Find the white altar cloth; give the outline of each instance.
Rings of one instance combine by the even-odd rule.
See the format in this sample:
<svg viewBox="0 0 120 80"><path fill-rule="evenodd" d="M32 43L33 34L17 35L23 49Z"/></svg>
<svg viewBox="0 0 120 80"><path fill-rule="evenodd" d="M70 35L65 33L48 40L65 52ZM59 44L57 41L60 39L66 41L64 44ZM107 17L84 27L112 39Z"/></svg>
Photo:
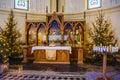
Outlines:
<svg viewBox="0 0 120 80"><path fill-rule="evenodd" d="M49 46L33 46L32 49L31 53L33 53L35 49L36 50L48 50L46 49L55 50L69 50L70 54L72 53L71 50L71 46L51 46L53 47Z"/></svg>

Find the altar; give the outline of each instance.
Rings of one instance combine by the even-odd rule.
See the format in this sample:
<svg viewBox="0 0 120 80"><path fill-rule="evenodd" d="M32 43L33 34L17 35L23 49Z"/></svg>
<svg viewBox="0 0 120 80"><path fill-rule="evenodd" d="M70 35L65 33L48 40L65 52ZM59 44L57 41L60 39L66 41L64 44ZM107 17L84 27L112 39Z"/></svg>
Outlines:
<svg viewBox="0 0 120 80"><path fill-rule="evenodd" d="M72 54L71 51L71 46L34 46L33 48L32 46L31 52L34 56L34 63L45 63L60 64L70 64L70 54Z"/></svg>
<svg viewBox="0 0 120 80"><path fill-rule="evenodd" d="M79 64L83 64L83 55L85 48L86 50L85 43L86 37L85 32L86 28L84 19L82 20L74 20L70 21L64 20L64 16L66 16L62 13L57 13L55 12L51 14L50 12L50 14L46 12L46 21L40 21L28 20L26 16L26 20L25 32L26 39L26 46L24 46L24 50L23 51L24 57L23 62L29 62L40 63L63 64L69 64L75 61ZM84 17L84 12L83 15Z"/></svg>

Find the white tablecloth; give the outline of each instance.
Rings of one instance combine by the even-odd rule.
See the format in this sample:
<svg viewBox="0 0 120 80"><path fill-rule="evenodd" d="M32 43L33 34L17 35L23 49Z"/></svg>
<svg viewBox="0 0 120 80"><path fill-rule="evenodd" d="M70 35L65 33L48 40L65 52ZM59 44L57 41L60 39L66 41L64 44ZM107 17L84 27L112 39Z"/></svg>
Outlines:
<svg viewBox="0 0 120 80"><path fill-rule="evenodd" d="M32 49L31 53L32 52L33 54L34 50L49 50L47 49L54 50L69 50L71 55L72 51L71 53L71 46L51 46L53 47L49 46L33 46Z"/></svg>

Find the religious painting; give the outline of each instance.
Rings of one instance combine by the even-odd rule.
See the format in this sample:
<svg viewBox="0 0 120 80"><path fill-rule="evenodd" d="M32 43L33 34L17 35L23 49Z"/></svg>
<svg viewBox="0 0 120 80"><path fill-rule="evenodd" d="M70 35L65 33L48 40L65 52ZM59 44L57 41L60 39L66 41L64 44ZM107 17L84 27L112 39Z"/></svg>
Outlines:
<svg viewBox="0 0 120 80"><path fill-rule="evenodd" d="M50 44L60 45L61 37L60 26L57 21L54 20L50 26L49 31L49 40Z"/></svg>
<svg viewBox="0 0 120 80"><path fill-rule="evenodd" d="M45 28L43 24L41 24L39 25L38 34L38 45L43 45L46 41L46 37Z"/></svg>
<svg viewBox="0 0 120 80"><path fill-rule="evenodd" d="M75 43L80 46L82 45L82 38L83 30L81 25L79 23L77 26L76 24L75 31Z"/></svg>
<svg viewBox="0 0 120 80"><path fill-rule="evenodd" d="M15 9L28 10L29 2L29 0L14 0L14 5Z"/></svg>
<svg viewBox="0 0 120 80"><path fill-rule="evenodd" d="M73 44L72 43L73 39L72 28L70 24L68 22L65 27L64 40L64 41L66 44L67 45Z"/></svg>
<svg viewBox="0 0 120 80"><path fill-rule="evenodd" d="M32 24L29 31L29 44L32 45L36 45L36 29Z"/></svg>
<svg viewBox="0 0 120 80"><path fill-rule="evenodd" d="M88 9L99 8L101 7L101 0L88 0Z"/></svg>

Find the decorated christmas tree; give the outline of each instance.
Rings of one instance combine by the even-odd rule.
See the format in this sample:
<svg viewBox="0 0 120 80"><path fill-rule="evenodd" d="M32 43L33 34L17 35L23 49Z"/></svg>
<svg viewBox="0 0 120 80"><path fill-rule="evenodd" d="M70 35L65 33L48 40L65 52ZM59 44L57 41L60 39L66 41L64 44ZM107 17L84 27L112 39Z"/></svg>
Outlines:
<svg viewBox="0 0 120 80"><path fill-rule="evenodd" d="M110 20L105 19L105 17L102 12L103 11L99 12L99 14L96 18L96 21L92 23L93 28L90 28L89 31L89 36L92 40L92 44L94 44L98 46L101 44L104 46L108 46L111 45L115 46L117 42L117 40L115 38L114 34L115 34L112 30L112 26L110 22L108 21Z"/></svg>
<svg viewBox="0 0 120 80"><path fill-rule="evenodd" d="M96 18L95 22L92 22L92 28L88 28L90 29L88 31L89 37L88 43L89 42L87 45L87 52L90 53L91 53L93 46L93 45L100 46L100 45L105 46L109 46L110 45L115 46L117 44L117 40L114 35L115 34L112 29L112 26L109 20L106 19L101 10ZM100 54L87 54L87 59L89 57L93 63L97 61L99 61L96 63L102 62L102 55ZM113 56L112 55L108 55L108 60L109 60L108 62L109 64L109 61L113 61Z"/></svg>
<svg viewBox="0 0 120 80"><path fill-rule="evenodd" d="M1 45L4 45L5 48L1 49L3 53L3 54L7 54L7 56L12 57L17 57L21 55L22 53L22 48L20 42L20 34L18 30L16 28L17 23L15 22L14 17L13 11L11 9L11 12L7 20L8 20L6 24L7 27L4 29L3 30L1 35L1 39L0 39L3 44ZM8 52L5 52L6 51Z"/></svg>
<svg viewBox="0 0 120 80"><path fill-rule="evenodd" d="M8 58L7 57L8 50L5 48L8 48L5 40L5 37L2 36L2 29L0 32L0 63L4 63L8 62Z"/></svg>

